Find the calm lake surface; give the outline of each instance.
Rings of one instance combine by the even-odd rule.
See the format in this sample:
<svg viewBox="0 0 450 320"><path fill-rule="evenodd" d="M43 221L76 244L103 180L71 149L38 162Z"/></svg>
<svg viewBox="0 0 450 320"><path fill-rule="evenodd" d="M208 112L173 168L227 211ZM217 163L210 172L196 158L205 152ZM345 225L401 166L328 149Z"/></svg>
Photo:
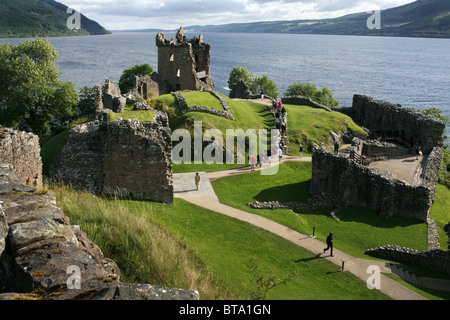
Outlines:
<svg viewBox="0 0 450 320"><path fill-rule="evenodd" d="M420 109L435 107L442 109L450 117L450 39L399 38L347 36L270 34L204 33L205 41L212 46L212 60L211 71L217 91L228 94L227 81L233 67L242 66L259 76L266 74L277 83L281 97L290 84L300 81L314 83L320 88L326 86L330 88L343 107L351 107L354 94L366 94L374 98ZM157 48L155 42L156 33L115 33L111 35L79 37L55 38L48 39L60 54L58 63L61 74L61 80L74 82L77 88L102 84L107 78L117 83L123 70L137 64L150 63L157 70ZM26 39L0 39L0 43L18 43ZM167 33L166 38L173 38L175 34ZM199 34L186 33L189 38Z"/></svg>

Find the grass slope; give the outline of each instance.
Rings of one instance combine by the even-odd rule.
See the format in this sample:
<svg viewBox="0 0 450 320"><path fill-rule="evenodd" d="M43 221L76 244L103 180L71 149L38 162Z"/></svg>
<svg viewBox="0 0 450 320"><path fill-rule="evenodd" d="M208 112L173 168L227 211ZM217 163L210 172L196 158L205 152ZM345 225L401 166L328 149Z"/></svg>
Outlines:
<svg viewBox="0 0 450 320"><path fill-rule="evenodd" d="M338 112L331 112L306 106L290 105L284 105L288 115L287 131L288 141L288 153L291 155L299 155L299 143L301 142L307 152L312 153L313 148L313 144L321 146L333 146L333 142L330 135L330 130L341 135L345 133L367 135L359 126L357 126L351 118Z"/></svg>
<svg viewBox="0 0 450 320"><path fill-rule="evenodd" d="M252 279L256 277L273 277L283 280L296 271L296 276L285 285L270 290L268 298L275 300L383 300L388 298L376 290L369 290L364 282L347 272L339 272L339 267L323 259L315 259L315 255L277 236L250 225L190 204L180 199L175 199L175 204L171 206L147 202L119 200L109 200L55 186L51 188L57 196L58 202L74 224L79 224L92 240L101 248L105 255L115 260L122 272L122 281L141 283L199 290L202 299L249 299L259 293L256 284ZM251 271L252 260L259 270L256 275Z"/></svg>

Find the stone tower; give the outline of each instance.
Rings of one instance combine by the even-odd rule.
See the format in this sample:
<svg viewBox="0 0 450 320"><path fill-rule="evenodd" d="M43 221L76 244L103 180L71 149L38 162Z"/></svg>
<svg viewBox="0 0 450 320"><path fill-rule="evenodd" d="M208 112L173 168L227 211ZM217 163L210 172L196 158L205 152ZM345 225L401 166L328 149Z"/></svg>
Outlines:
<svg viewBox="0 0 450 320"><path fill-rule="evenodd" d="M210 60L211 48L209 44L204 43L202 34L199 38L195 37L188 40L182 27L181 26L173 40L167 40L163 33L158 33L156 37L156 44L158 48L158 76L162 79L170 86L169 91L189 90L198 91L214 91L214 82L210 74Z"/></svg>

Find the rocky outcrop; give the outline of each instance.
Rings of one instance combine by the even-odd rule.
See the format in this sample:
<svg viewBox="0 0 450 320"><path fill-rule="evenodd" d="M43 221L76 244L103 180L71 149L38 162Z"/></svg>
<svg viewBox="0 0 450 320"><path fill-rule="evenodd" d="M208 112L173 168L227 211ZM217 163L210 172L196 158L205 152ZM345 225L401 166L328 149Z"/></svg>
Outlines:
<svg viewBox="0 0 450 320"><path fill-rule="evenodd" d="M20 178L22 184L32 186L42 186L42 162L40 152L39 137L31 133L24 132L2 127L0 125L0 163L5 163L13 166Z"/></svg>
<svg viewBox="0 0 450 320"><path fill-rule="evenodd" d="M130 198L173 204L173 166L171 157L172 143L167 114L158 112L153 123L141 123L136 120L128 120L118 119L112 123L97 121L79 125L70 131L67 144L50 168L50 174L55 179L71 185L76 189L94 193L112 194Z"/></svg>
<svg viewBox="0 0 450 320"><path fill-rule="evenodd" d="M51 191L37 192L32 188L20 185L20 179L10 165L0 165L0 300L22 299L73 300L195 300L199 298L197 291L163 288L145 284L120 283L120 270L114 261L104 256L101 251L78 226L71 225L70 221L56 204L55 196Z"/></svg>

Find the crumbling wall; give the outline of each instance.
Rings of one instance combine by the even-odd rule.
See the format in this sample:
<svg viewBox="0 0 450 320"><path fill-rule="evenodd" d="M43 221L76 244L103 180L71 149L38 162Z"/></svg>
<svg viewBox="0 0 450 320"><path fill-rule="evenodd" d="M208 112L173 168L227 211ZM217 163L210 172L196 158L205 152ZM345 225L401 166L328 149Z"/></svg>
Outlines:
<svg viewBox="0 0 450 320"><path fill-rule="evenodd" d="M326 194L352 206L367 208L374 210L382 216L387 217L397 216L426 221L434 198L434 193L429 187L421 185L417 186L412 186L401 180L396 179L392 174L360 165L347 158L335 155L321 149L316 149L313 154L312 162L313 164L310 192L315 195Z"/></svg>
<svg viewBox="0 0 450 320"><path fill-rule="evenodd" d="M122 94L119 85L110 81L109 79L106 79L105 84L105 93L104 97L103 106L104 108L109 109L116 113L122 113L124 110L126 103L126 99Z"/></svg>
<svg viewBox="0 0 450 320"><path fill-rule="evenodd" d="M229 96L232 99L249 99L252 97L252 93L250 90L248 85L241 79L240 79L231 89Z"/></svg>
<svg viewBox="0 0 450 320"><path fill-rule="evenodd" d="M355 95L353 99L353 104L352 108L340 108L339 111L348 115L359 125L368 129L375 137L398 138L406 142L412 146L417 145L421 147L424 153L429 154L434 147L442 147L444 142L443 137L445 130L445 126L444 122L434 117L425 115L413 108L407 107L403 107L398 104L393 104L386 101L379 101L367 96L361 95Z"/></svg>
<svg viewBox="0 0 450 320"><path fill-rule="evenodd" d="M104 173L103 190L108 193L117 193L130 196L137 199L149 200L173 204L173 183L172 178L173 166L171 158L172 145L171 140L171 131L167 128L159 128L157 124L143 124L136 120L118 120L107 127L106 136L103 153L104 157Z"/></svg>
<svg viewBox="0 0 450 320"><path fill-rule="evenodd" d="M153 123L141 123L136 120L125 120L119 119L112 123L96 121L77 126L69 132L67 144L56 159L50 169L51 177L71 185L76 189L96 193L116 194L137 199L173 204L173 183L172 179L173 169L171 157L172 143L167 114L158 112Z"/></svg>
<svg viewBox="0 0 450 320"><path fill-rule="evenodd" d="M21 178L21 183L31 186L42 186L42 162L40 152L39 137L34 134L2 127L0 125L0 163L11 164Z"/></svg>

